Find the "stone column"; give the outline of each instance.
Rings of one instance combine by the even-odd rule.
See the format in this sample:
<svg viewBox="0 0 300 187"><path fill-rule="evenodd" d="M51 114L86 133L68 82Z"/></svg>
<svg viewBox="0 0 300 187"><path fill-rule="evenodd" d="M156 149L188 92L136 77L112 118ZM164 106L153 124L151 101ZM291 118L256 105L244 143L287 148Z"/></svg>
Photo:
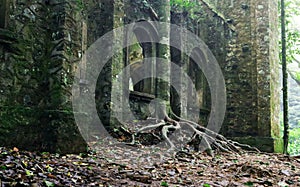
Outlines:
<svg viewBox="0 0 300 187"><path fill-rule="evenodd" d="M258 136L260 140L255 142L266 150L280 152L282 151L282 140L279 136L279 114L280 110L279 97L279 64L278 53L279 49L278 47L277 6L277 0L266 0L256 1L252 0L252 5L253 9L252 14L252 27L253 43L256 47L253 48L253 60L256 60L257 68L256 66L257 80L257 112Z"/></svg>
<svg viewBox="0 0 300 187"><path fill-rule="evenodd" d="M183 62L182 56L181 49L171 48L171 61L179 67L181 67L181 71L177 71L178 68L172 67L175 66L171 64L171 70L170 74L171 78L171 85L178 85L180 86L180 90L175 90L172 86L170 91L171 93L171 108L174 113L178 116L186 116L186 115L185 111L187 106L183 103L187 103L182 100L186 97L182 87L183 85L182 76L183 78L183 65L182 60ZM180 29L171 28L174 30L171 30L170 39L171 45L181 46L182 42L182 33L180 33ZM171 16L171 23L173 24L182 25L182 14L174 12Z"/></svg>
<svg viewBox="0 0 300 187"><path fill-rule="evenodd" d="M124 90L126 86L128 89L128 84L125 80L124 82L125 77L121 77L120 73L123 69L125 64L124 59L124 52L123 48L124 36L125 33L117 33L113 31L113 52L114 54L112 58L112 84L114 84L113 88L111 92L112 97L111 106L111 110L113 110L111 115L110 125L113 126L119 124L115 120L114 112L118 115L118 121L123 121L123 109L125 108L124 103ZM124 5L123 0L115 0L113 3L113 29L115 29L124 25ZM112 105L118 104L115 102L122 103L119 107L115 107ZM118 110L119 111L114 111L114 110Z"/></svg>
<svg viewBox="0 0 300 187"><path fill-rule="evenodd" d="M225 135L241 142L256 146L264 151L273 152L282 152L282 146L279 136L279 98L278 69L277 65L278 61L278 46L277 42L278 38L277 17L277 0L250 0L246 1L238 0L231 0L230 6L226 6L220 8L229 22L236 30L228 41L226 61L224 72L226 81L228 102L227 107L227 115L225 121Z"/></svg>
<svg viewBox="0 0 300 187"><path fill-rule="evenodd" d="M228 32L224 33L226 44L225 57L218 57L218 47L217 49L210 45L210 41L217 40L208 34L199 36L206 41L213 52L222 68L226 83L227 97L227 109L222 131L225 136L257 147L264 151L273 152L282 152L282 141L279 136L279 107L278 60L278 55L277 0L221 0L217 1L211 0L205 0L203 4L212 12L214 12L221 17L225 21L224 26L230 28ZM207 16L208 23L213 25L214 18Z"/></svg>
<svg viewBox="0 0 300 187"><path fill-rule="evenodd" d="M165 42L169 43L170 33L170 29L167 23L164 28L161 24L158 31L159 35L160 44L158 44L157 55L159 59L157 60L156 67L156 72L158 76L158 77L162 77L162 79L157 79L156 92L156 96L159 100L159 102L165 102L159 104L162 105L167 104L166 109L168 109L170 105L170 59L171 61L170 54L170 46L168 45L163 45L160 43ZM160 0L156 2L160 5L158 8L158 13L159 21L161 22L165 22L170 23L170 5L169 0ZM167 111L158 112L158 108L157 107L156 111L159 118L164 116L159 116L163 114Z"/></svg>

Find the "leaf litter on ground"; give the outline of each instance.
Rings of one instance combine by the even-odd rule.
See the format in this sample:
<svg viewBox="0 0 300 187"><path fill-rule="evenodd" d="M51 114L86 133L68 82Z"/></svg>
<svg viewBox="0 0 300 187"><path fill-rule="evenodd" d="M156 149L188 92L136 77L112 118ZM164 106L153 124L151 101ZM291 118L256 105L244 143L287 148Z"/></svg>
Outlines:
<svg viewBox="0 0 300 187"><path fill-rule="evenodd" d="M87 154L76 155L72 154L63 155L23 151L16 148L10 149L1 147L0 152L0 186L44 186L48 187L55 186L196 186L194 187L203 186L300 186L300 157L291 157L280 154L260 153L252 153L246 152L242 154L233 154L223 153L214 157L210 157L205 153L200 153L194 152L187 154L178 153L175 157L166 158L163 162L159 162L151 164L146 163L142 165L132 163L127 161L115 160L104 153L99 153L91 152Z"/></svg>

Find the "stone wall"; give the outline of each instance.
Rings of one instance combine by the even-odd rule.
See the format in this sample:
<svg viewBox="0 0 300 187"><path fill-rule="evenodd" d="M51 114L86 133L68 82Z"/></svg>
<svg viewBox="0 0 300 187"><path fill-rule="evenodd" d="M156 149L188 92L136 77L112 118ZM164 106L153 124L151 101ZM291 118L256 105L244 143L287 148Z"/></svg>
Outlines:
<svg viewBox="0 0 300 187"><path fill-rule="evenodd" d="M73 82L74 72L76 65L80 60L79 55L81 48L80 24L77 26L78 14L78 4L74 1L22 1L6 0L7 22L4 28L1 29L1 44L4 54L1 58L0 65L1 69L0 78L1 89L0 96L0 131L1 135L0 146L15 146L32 150L63 152L81 152L86 151L86 145L81 137L77 128L74 122L71 103L71 86Z"/></svg>
<svg viewBox="0 0 300 187"><path fill-rule="evenodd" d="M30 145L32 149L36 148L44 150L71 152L84 150L85 145L79 135L72 116L70 91L75 69L79 67L83 69L82 73L75 79L80 79L83 84L80 90L84 89L86 75L84 69L92 68L87 61L83 60L79 64L79 59L94 42L106 33L125 24L131 23L143 20L171 22L187 28L201 38L208 46L215 56L224 74L227 91L227 108L225 120L221 132L228 137L257 146L266 151L280 151L278 111L279 105L277 67L277 0L258 0L221 0L217 1L209 0L201 1L199 11L192 13L172 11L172 17L166 0L135 1L131 0L121 1L101 0L75 1L39 1L43 6L32 4L26 1L2 0L0 10L5 6L6 14L1 11L0 15L0 28L1 64L0 85L1 115L6 117L12 115L12 119L18 117L13 126L1 124L0 132L7 141L0 141L8 145L14 144L9 137L17 136L17 142L23 142L24 147ZM129 37L125 34L120 38L115 38L112 47L119 52L105 66L99 76L96 91L97 112L105 126L110 126L115 122L111 109L111 94L120 94L120 103L123 103L122 98L123 91L128 88L127 84L122 85L118 93L112 93L112 82L117 80L116 76L124 66L132 63L130 59L130 48L119 50ZM169 84L159 80L147 80L142 84L148 84L154 88L147 91L151 96L146 99L148 103L154 96L168 101L175 113L180 114L185 117L191 114L185 88L179 94L171 90L171 98L169 98ZM161 57L170 59L185 70L189 70L191 62L187 55L163 45L152 45L146 57ZM171 67L165 63L158 63L153 61L155 73L163 73L166 78L175 81ZM209 110L210 102L210 95L208 87L202 90L203 100L201 107ZM32 14L30 8L37 7L45 10ZM168 37L170 31L165 27L159 32ZM35 15L41 15L48 19L43 24ZM185 36L169 36L181 42ZM35 123L35 129L27 124ZM208 117L205 113L202 121ZM27 134L34 135L28 139ZM164 36L158 36L160 41ZM25 85L32 85L28 89ZM43 111L38 114L34 111ZM11 106L13 110L6 109ZM203 82L204 88L207 83Z"/></svg>
<svg viewBox="0 0 300 187"><path fill-rule="evenodd" d="M281 141L279 134L279 100L278 54L277 5L277 1L273 0L264 1L244 0L228 0L214 1L205 0L200 3L200 9L193 14L177 11L172 12L173 23L183 26L199 36L205 42L216 58L223 72L226 84L227 98L227 105L226 116L221 131L225 136L239 141L244 143L248 143L270 152L275 151L280 152L282 148ZM177 51L173 49L173 60L187 70L187 67L190 62L184 58L184 54L178 55ZM191 114L191 111L184 111L184 108L189 108L188 102L184 100L184 95L181 99L181 112L183 116ZM208 93L204 94L204 100L208 100L206 106L208 109L210 105ZM175 36L180 40L183 36Z"/></svg>
<svg viewBox="0 0 300 187"><path fill-rule="evenodd" d="M231 29L229 32L222 32L229 34L225 37L226 45L226 58L219 57L215 50L222 52L223 49L208 45L216 56L222 68L225 77L227 92L227 112L222 131L227 137L231 137L243 142L252 144L266 151L281 151L282 147L279 137L279 104L278 63L278 52L277 43L278 39L277 22L277 1L273 0L263 1L245 0L234 0L230 1L211 1L205 5L223 17ZM214 38L209 36L203 38Z"/></svg>

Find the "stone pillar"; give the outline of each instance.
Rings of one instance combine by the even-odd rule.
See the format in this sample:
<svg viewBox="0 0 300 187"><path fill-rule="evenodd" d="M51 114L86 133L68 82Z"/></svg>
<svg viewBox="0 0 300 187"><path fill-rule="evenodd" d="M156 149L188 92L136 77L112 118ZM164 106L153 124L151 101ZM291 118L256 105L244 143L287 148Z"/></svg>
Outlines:
<svg viewBox="0 0 300 187"><path fill-rule="evenodd" d="M264 151L273 152L282 152L282 146L279 136L279 98L278 69L277 65L278 61L278 53L277 42L278 38L277 17L277 0L250 0L246 1L238 0L232 0L229 6L221 8L230 24L235 27L235 31L227 44L227 53L224 73L226 81L228 102L227 107L227 114L224 125L225 135L241 142L256 146Z"/></svg>
<svg viewBox="0 0 300 187"><path fill-rule="evenodd" d="M86 150L86 145L79 133L77 127L74 123L71 102L71 86L73 82L73 70L79 60L78 53L80 50L78 39L81 33L77 32L78 11L76 3L63 1L59 5L53 2L47 3L41 0L32 2L5 0L0 1L6 8L4 12L0 12L1 16L5 15L5 29L1 29L3 32L14 36L12 42L7 39L7 45L3 45L5 49L6 60L1 65L1 87L5 90L4 95L5 99L1 99L0 107L4 115L0 116L0 129L6 129L8 121L10 127L0 141L0 145L15 146L31 150L49 151L56 152L82 152ZM19 21L19 16L23 16L23 21ZM11 115L11 119L7 118L2 117ZM2 14L9 10L9 13ZM19 65L22 60L22 66Z"/></svg>
<svg viewBox="0 0 300 187"><path fill-rule="evenodd" d="M171 66L171 70L170 74L171 78L171 85L178 85L180 86L180 90L175 90L175 89L171 87L170 93L171 91L171 108L174 113L178 116L182 116L186 117L186 112L183 111L186 110L186 105L183 99L187 98L183 89L183 81L182 79L184 71L182 70L178 72L175 70L179 68L174 68L172 64ZM181 49L171 48L171 62L175 64L179 67L183 68L182 57ZM181 34L179 29L172 28L170 36L170 42L172 42L172 45L181 46L182 41L182 34ZM173 12L172 14L171 12L171 23L179 25L182 24L182 14Z"/></svg>
<svg viewBox="0 0 300 187"><path fill-rule="evenodd" d="M92 45L95 42L102 36L108 32L112 31L114 26L114 4L109 0L104 0L95 2L91 0L87 2L87 8L88 12L87 19L88 47ZM105 127L109 127L111 114L110 109L111 100L112 78L112 59L106 63L99 75L96 90L96 97L95 97L97 105L97 110L100 118L102 122ZM87 66L87 68L92 68L91 66ZM109 43L112 41L106 41Z"/></svg>
<svg viewBox="0 0 300 187"><path fill-rule="evenodd" d="M257 147L264 151L273 152L282 152L282 141L279 136L279 107L278 60L278 55L277 0L221 0L217 1L211 0L202 0L203 8L207 21L201 22L201 30L200 37L205 41L212 51L217 59L222 69L225 78L227 95L227 108L225 120L221 131L225 136ZM224 52L221 48L210 44L218 40L210 33L210 29L217 31L214 33L222 33L223 28L223 35L218 43L226 42L220 46L224 46ZM223 27L215 25L216 18L209 14L212 12L225 22ZM220 54L225 54L225 56L219 55Z"/></svg>
<svg viewBox="0 0 300 187"><path fill-rule="evenodd" d="M159 104L162 105L167 104L166 108L167 110L170 106L170 59L171 61L170 54L170 46L168 45L160 44L164 42L164 43L169 42L170 34L170 29L167 23L165 27L164 28L161 24L158 31L159 35L159 40L162 41L158 44L158 48L157 55L159 59L158 58L156 65L156 73L158 77L162 77L162 79L157 79L156 92L156 96L159 100L159 102L165 102ZM170 23L170 5L168 0L160 0L156 2L160 5L158 8L158 13L159 21L161 22L165 22ZM163 116L166 111L158 112L160 110L156 107L156 111L159 118L165 116ZM165 110L164 107L163 110ZM160 107L162 106L157 106Z"/></svg>
<svg viewBox="0 0 300 187"><path fill-rule="evenodd" d="M114 54L112 58L112 78L111 78L113 86L111 92L111 109L113 110L111 115L110 126L112 127L119 124L116 120L114 114L115 112L118 116L118 121L123 123L124 119L123 115L127 115L123 113L123 109L125 108L124 104L124 93L125 89L128 89L128 85L127 81L125 84L125 81L126 77L121 77L120 73L123 69L125 64L124 59L123 41L124 42L125 42L124 35L124 33L117 33L113 31L113 52ZM124 5L123 0L115 0L113 3L113 29L115 29L124 25ZM121 103L120 107L118 107L112 106L118 104L116 103Z"/></svg>
<svg viewBox="0 0 300 187"><path fill-rule="evenodd" d="M279 136L279 114L280 110L279 97L279 63L278 54L279 48L278 48L277 5L277 0L253 1L252 4L254 11L252 11L252 21L253 43L256 47L253 48L253 59L256 60L257 68L256 66L257 80L257 113L258 137L262 140L256 142L262 146L266 145L265 149L268 151L272 151L281 152L282 148L282 140Z"/></svg>

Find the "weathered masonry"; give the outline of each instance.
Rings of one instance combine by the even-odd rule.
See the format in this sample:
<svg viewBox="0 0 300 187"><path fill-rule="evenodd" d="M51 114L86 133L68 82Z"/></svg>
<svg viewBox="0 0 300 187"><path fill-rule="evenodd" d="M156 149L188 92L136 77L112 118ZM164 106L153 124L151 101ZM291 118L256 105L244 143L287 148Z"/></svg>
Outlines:
<svg viewBox="0 0 300 187"><path fill-rule="evenodd" d="M279 103L277 31L277 0L199 0L197 11L174 6L170 9L168 0L102 0L72 1L40 0L35 3L26 1L0 0L0 85L0 131L2 138L0 144L19 145L26 147L65 152L74 152L84 150L85 145L80 137L72 116L71 97L71 87L76 67L89 69L89 61L80 60L87 49L100 37L116 28L132 23L143 22L143 26L137 25L130 34L125 34L120 41L114 41L117 48L130 38L136 40L136 44L130 46L113 56L100 73L96 90L97 110L104 124L108 126L114 122L113 115L110 110L112 89L112 82L120 71L126 66L130 65L129 79L123 88L130 90L131 109L140 119L149 116L148 104L158 96L168 101L168 105L176 114L193 119L205 124L210 111L210 90L204 75L188 55L196 55L200 60L203 56L201 49L194 49L192 54L184 54L180 50L153 43L140 43L145 37L152 41L159 41L168 36L170 40L185 41L185 34L169 35L170 30L158 31L153 21L168 22L184 27L198 36L205 42L216 58L222 70L226 82L227 102L225 119L221 131L227 137L256 146L265 151L280 152L282 148L279 132ZM160 62L149 57L163 57L182 68L194 83L199 100L195 103L189 102L188 87L183 87L180 92L176 91L167 84L154 78L148 78L141 81L137 80L140 65L144 63L152 71L148 71L155 78ZM180 75L172 73L172 68L169 64L170 82L180 80ZM86 74L83 70L78 78L82 80L81 92L84 92ZM159 94L160 89L170 89L170 95ZM25 138L23 133L30 134L30 138ZM182 42L183 48L188 45Z"/></svg>

